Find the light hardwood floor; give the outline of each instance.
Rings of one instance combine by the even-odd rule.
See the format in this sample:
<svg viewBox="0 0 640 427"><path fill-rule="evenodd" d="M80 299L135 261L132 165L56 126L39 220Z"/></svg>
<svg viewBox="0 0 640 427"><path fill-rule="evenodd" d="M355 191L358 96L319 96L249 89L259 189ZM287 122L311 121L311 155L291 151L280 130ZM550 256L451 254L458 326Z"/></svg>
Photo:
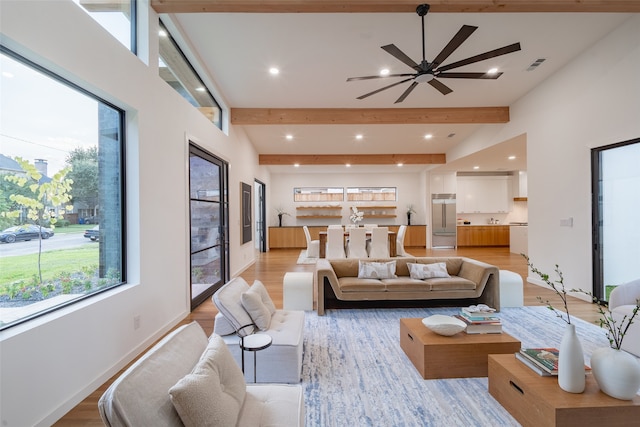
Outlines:
<svg viewBox="0 0 640 427"><path fill-rule="evenodd" d="M560 301L552 291L546 288L526 283L527 271L527 266L523 257L509 252L508 248L477 248L441 249L407 248L408 252L415 256L465 256L483 261L497 266L501 269L510 270L519 274L525 279L524 294L524 305L539 305L538 296L551 301L555 306L560 306ZM282 282L285 273L289 271L314 271L314 265L300 265L296 264L300 250L280 249L258 254L256 263L243 272L241 276L251 284L255 278L261 280L267 288L277 308L282 308ZM97 407L98 400L117 375L96 390L55 424L55 426L101 426L102 424ZM217 310L209 298L179 324L197 321L203 328L207 334L212 334L214 319ZM593 323L598 317L596 306L578 299L570 297L570 310L573 315Z"/></svg>

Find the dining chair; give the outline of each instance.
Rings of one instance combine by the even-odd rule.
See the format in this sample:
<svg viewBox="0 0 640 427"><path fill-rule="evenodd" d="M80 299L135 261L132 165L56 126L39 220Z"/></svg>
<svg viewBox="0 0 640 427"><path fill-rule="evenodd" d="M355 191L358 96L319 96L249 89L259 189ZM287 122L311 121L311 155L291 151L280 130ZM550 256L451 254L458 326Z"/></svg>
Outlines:
<svg viewBox="0 0 640 427"><path fill-rule="evenodd" d="M328 229L335 228L343 230L341 229L343 229L342 225L336 224L332 224L334 225L328 225Z"/></svg>
<svg viewBox="0 0 640 427"><path fill-rule="evenodd" d="M366 230L370 231L374 228L378 227L378 225L376 224L364 224L363 226Z"/></svg>
<svg viewBox="0 0 640 427"><path fill-rule="evenodd" d="M401 225L398 230L396 238L396 250L397 256L411 256L405 251L404 247L404 243L407 227L406 225Z"/></svg>
<svg viewBox="0 0 640 427"><path fill-rule="evenodd" d="M325 256L328 259L345 258L344 239L344 232L342 229L332 228L327 228L327 240Z"/></svg>
<svg viewBox="0 0 640 427"><path fill-rule="evenodd" d="M366 247L366 230L363 228L354 228L349 230L349 236L347 246L347 253L346 251L347 258L368 258Z"/></svg>
<svg viewBox="0 0 640 427"><path fill-rule="evenodd" d="M307 226L305 225L303 228L305 234L307 245L307 258L319 258L319 240L312 240Z"/></svg>
<svg viewBox="0 0 640 427"><path fill-rule="evenodd" d="M390 255L388 241L388 227L376 227L372 229L371 244L369 254L369 258L388 258Z"/></svg>

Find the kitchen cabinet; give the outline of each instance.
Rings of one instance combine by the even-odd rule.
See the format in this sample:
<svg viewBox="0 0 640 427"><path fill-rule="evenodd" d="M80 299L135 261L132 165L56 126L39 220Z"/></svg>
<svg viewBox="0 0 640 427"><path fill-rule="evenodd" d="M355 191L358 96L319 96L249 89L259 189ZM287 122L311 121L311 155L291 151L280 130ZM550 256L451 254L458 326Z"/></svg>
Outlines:
<svg viewBox="0 0 640 427"><path fill-rule="evenodd" d="M457 184L457 211L460 213L505 213L510 211L510 176L479 176L475 177L467 176L458 177Z"/></svg>
<svg viewBox="0 0 640 427"><path fill-rule="evenodd" d="M455 172L444 174L432 174L430 180L431 192L432 194L447 193L456 193L457 187L457 181Z"/></svg>
<svg viewBox="0 0 640 427"><path fill-rule="evenodd" d="M457 246L461 247L466 246L509 246L510 242L510 230L508 225L488 225L484 226L464 225L457 227Z"/></svg>

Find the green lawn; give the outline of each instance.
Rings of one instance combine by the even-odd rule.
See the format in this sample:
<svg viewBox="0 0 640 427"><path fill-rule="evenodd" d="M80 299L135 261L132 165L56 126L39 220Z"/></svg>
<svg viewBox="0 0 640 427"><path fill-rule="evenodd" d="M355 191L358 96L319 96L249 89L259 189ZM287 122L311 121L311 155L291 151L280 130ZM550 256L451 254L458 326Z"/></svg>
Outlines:
<svg viewBox="0 0 640 427"><path fill-rule="evenodd" d="M99 261L99 245L87 245L82 247L76 248L53 251L42 252L41 264L43 275L43 281L52 280L61 273L67 273L79 271L84 267L94 266L97 268ZM27 280L38 274L38 253L28 255L7 257L5 258L0 257L0 285L7 284L19 280Z"/></svg>

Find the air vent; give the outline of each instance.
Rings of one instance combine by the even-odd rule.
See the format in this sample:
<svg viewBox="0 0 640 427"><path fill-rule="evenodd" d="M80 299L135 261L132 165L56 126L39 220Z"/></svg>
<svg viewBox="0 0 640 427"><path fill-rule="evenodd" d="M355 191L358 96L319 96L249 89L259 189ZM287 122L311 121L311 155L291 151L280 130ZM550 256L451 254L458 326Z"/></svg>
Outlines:
<svg viewBox="0 0 640 427"><path fill-rule="evenodd" d="M533 62L527 69L527 71L532 71L534 70L546 60L545 58L540 58Z"/></svg>
<svg viewBox="0 0 640 427"><path fill-rule="evenodd" d="M451 138L455 136L455 133L451 133L446 137Z"/></svg>

